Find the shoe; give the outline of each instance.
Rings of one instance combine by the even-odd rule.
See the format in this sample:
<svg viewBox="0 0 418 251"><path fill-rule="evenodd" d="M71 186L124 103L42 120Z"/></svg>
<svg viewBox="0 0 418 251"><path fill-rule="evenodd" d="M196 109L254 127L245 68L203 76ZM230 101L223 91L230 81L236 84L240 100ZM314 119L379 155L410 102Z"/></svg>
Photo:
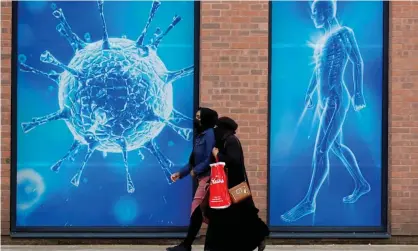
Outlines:
<svg viewBox="0 0 418 251"><path fill-rule="evenodd" d="M167 248L166 251L190 251L192 250L191 246L190 248L186 247L181 244L173 247L171 247Z"/></svg>
<svg viewBox="0 0 418 251"><path fill-rule="evenodd" d="M265 241L264 240L259 244L258 248L258 251L264 251L266 247Z"/></svg>

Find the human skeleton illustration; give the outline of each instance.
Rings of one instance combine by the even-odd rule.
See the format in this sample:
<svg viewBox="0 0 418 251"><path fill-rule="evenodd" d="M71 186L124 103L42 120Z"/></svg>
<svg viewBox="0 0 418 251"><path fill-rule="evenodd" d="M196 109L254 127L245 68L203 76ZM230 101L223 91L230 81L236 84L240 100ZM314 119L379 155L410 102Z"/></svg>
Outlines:
<svg viewBox="0 0 418 251"><path fill-rule="evenodd" d="M312 97L316 89L318 96L318 107L320 118L312 162L313 172L309 188L304 198L295 206L281 216L282 220L289 222L294 222L307 215L315 213L316 207L316 199L319 191L329 173L329 151L335 154L344 165L354 180L355 187L353 193L343 198L343 203L354 203L362 196L370 191L371 187L362 174L354 154L343 142L342 128L351 102L356 112L366 107L363 91L363 61L355 37L353 30L348 27L340 25L336 15L337 8L335 0L320 1L314 0L311 6L311 17L316 28L324 30L324 34L318 42L314 52L315 66L305 98L305 105L308 109L313 107ZM348 60L353 64L353 75L354 89L351 97L344 81L344 76Z"/></svg>

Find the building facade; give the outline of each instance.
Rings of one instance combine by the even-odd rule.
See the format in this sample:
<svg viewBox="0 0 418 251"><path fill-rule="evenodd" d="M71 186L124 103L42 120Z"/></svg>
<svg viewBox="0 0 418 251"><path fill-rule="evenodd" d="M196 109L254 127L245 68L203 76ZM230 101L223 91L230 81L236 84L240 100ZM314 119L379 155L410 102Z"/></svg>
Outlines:
<svg viewBox="0 0 418 251"><path fill-rule="evenodd" d="M206 106L215 109L223 116L230 116L237 120L240 126L238 134L244 146L247 167L254 197L262 217L266 220L268 216L271 175L269 169L269 145L270 101L271 95L269 67L272 63L269 51L269 29L273 29L270 21L275 17L269 13L271 5L268 1L202 1L200 5L200 25L199 73L198 77L200 106ZM418 33L418 3L411 1L394 1L389 3L388 28L387 62L388 78L388 128L381 127L383 132L387 131L388 142L387 193L380 202L384 204L387 198L387 232L393 236L411 236L418 235L418 84L418 55L417 51ZM15 196L11 194L11 176L15 173L11 170L12 156L12 125L12 85L16 84L12 75L12 68L18 68L12 62L12 14L12 2L1 2L2 26L2 82L1 89L2 135L1 140L2 152L1 157L2 169L2 235L9 235L12 210L10 201ZM383 180L387 174L382 174ZM385 209L380 214L385 215Z"/></svg>

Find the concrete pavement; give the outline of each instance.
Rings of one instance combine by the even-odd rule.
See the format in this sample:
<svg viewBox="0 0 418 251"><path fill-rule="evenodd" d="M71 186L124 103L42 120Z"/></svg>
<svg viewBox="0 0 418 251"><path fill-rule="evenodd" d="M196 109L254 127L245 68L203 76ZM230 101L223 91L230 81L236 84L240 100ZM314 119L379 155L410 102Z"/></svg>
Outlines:
<svg viewBox="0 0 418 251"><path fill-rule="evenodd" d="M63 245L55 246L26 245L22 246L1 246L1 251L75 251L73 250L82 251L93 251L97 250L110 251L125 251L136 250L143 251L165 251L166 246L154 246L120 245L70 245L72 246ZM373 251L418 251L418 245L302 245L298 246L286 245L281 246L268 246L265 251ZM192 250L197 251L203 251L203 246L197 246Z"/></svg>

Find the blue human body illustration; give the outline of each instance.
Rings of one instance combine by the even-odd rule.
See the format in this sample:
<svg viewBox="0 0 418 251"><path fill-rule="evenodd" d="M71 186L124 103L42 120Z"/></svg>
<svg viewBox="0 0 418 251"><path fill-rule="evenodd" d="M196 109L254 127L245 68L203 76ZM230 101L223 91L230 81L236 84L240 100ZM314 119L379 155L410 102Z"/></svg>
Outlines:
<svg viewBox="0 0 418 251"><path fill-rule="evenodd" d="M126 178L126 191L131 194L136 190L129 171L128 158L128 152L137 151L140 155L142 149L147 149L158 161L168 182L170 183L171 169L175 164L163 154L154 140L167 125L186 140L192 140L192 129L181 125L185 123L190 124L191 119L173 108L173 96L172 83L178 79L194 74L194 65L175 71L169 71L158 55L158 47L163 39L181 20L181 16L174 16L173 20L165 30L158 29L149 43L145 43L145 36L153 18L161 4L159 1L154 1L144 28L136 40L131 40L123 36L119 38L109 36L104 13L104 0L98 0L98 10L103 24L103 36L101 40L92 43L89 33L85 35L83 40L74 33L65 18L63 10L54 5L53 15L59 22L56 29L68 42L74 50L74 55L67 65L61 62L46 50L40 57L41 62L51 64L62 69L62 73L41 71L27 64L25 55L19 55L20 70L46 76L58 85L58 96L59 110L48 115L34 118L29 122L21 123L24 133L28 132L40 125L55 120L64 120L69 129L74 137L74 141L66 154L51 167L52 171L58 172L63 162L73 160L75 155L83 148L87 149L86 153L80 167L70 182L78 188L84 170L91 155L96 151L101 151L105 157L109 153L120 153L124 163Z"/></svg>
<svg viewBox="0 0 418 251"><path fill-rule="evenodd" d="M353 178L355 187L351 194L343 198L343 203L354 203L362 196L370 192L371 188L369 184L363 176L353 151L343 142L343 126L351 103L355 111L359 111L367 106L363 93L363 71L364 67L362 57L353 30L340 24L336 17L337 8L336 1L329 0L327 1L313 1L311 8L312 19L316 28L324 30L324 34L316 45L314 53L315 67L308 88L305 99L305 109L313 107L312 97L316 91L318 98L317 111L320 120L313 153L312 162L313 172L308 190L304 198L294 207L282 215L281 219L287 222L293 222L316 211L316 199L321 187L329 173L329 152L335 154ZM353 64L353 79L354 87L351 97L344 81L345 70L348 62Z"/></svg>

